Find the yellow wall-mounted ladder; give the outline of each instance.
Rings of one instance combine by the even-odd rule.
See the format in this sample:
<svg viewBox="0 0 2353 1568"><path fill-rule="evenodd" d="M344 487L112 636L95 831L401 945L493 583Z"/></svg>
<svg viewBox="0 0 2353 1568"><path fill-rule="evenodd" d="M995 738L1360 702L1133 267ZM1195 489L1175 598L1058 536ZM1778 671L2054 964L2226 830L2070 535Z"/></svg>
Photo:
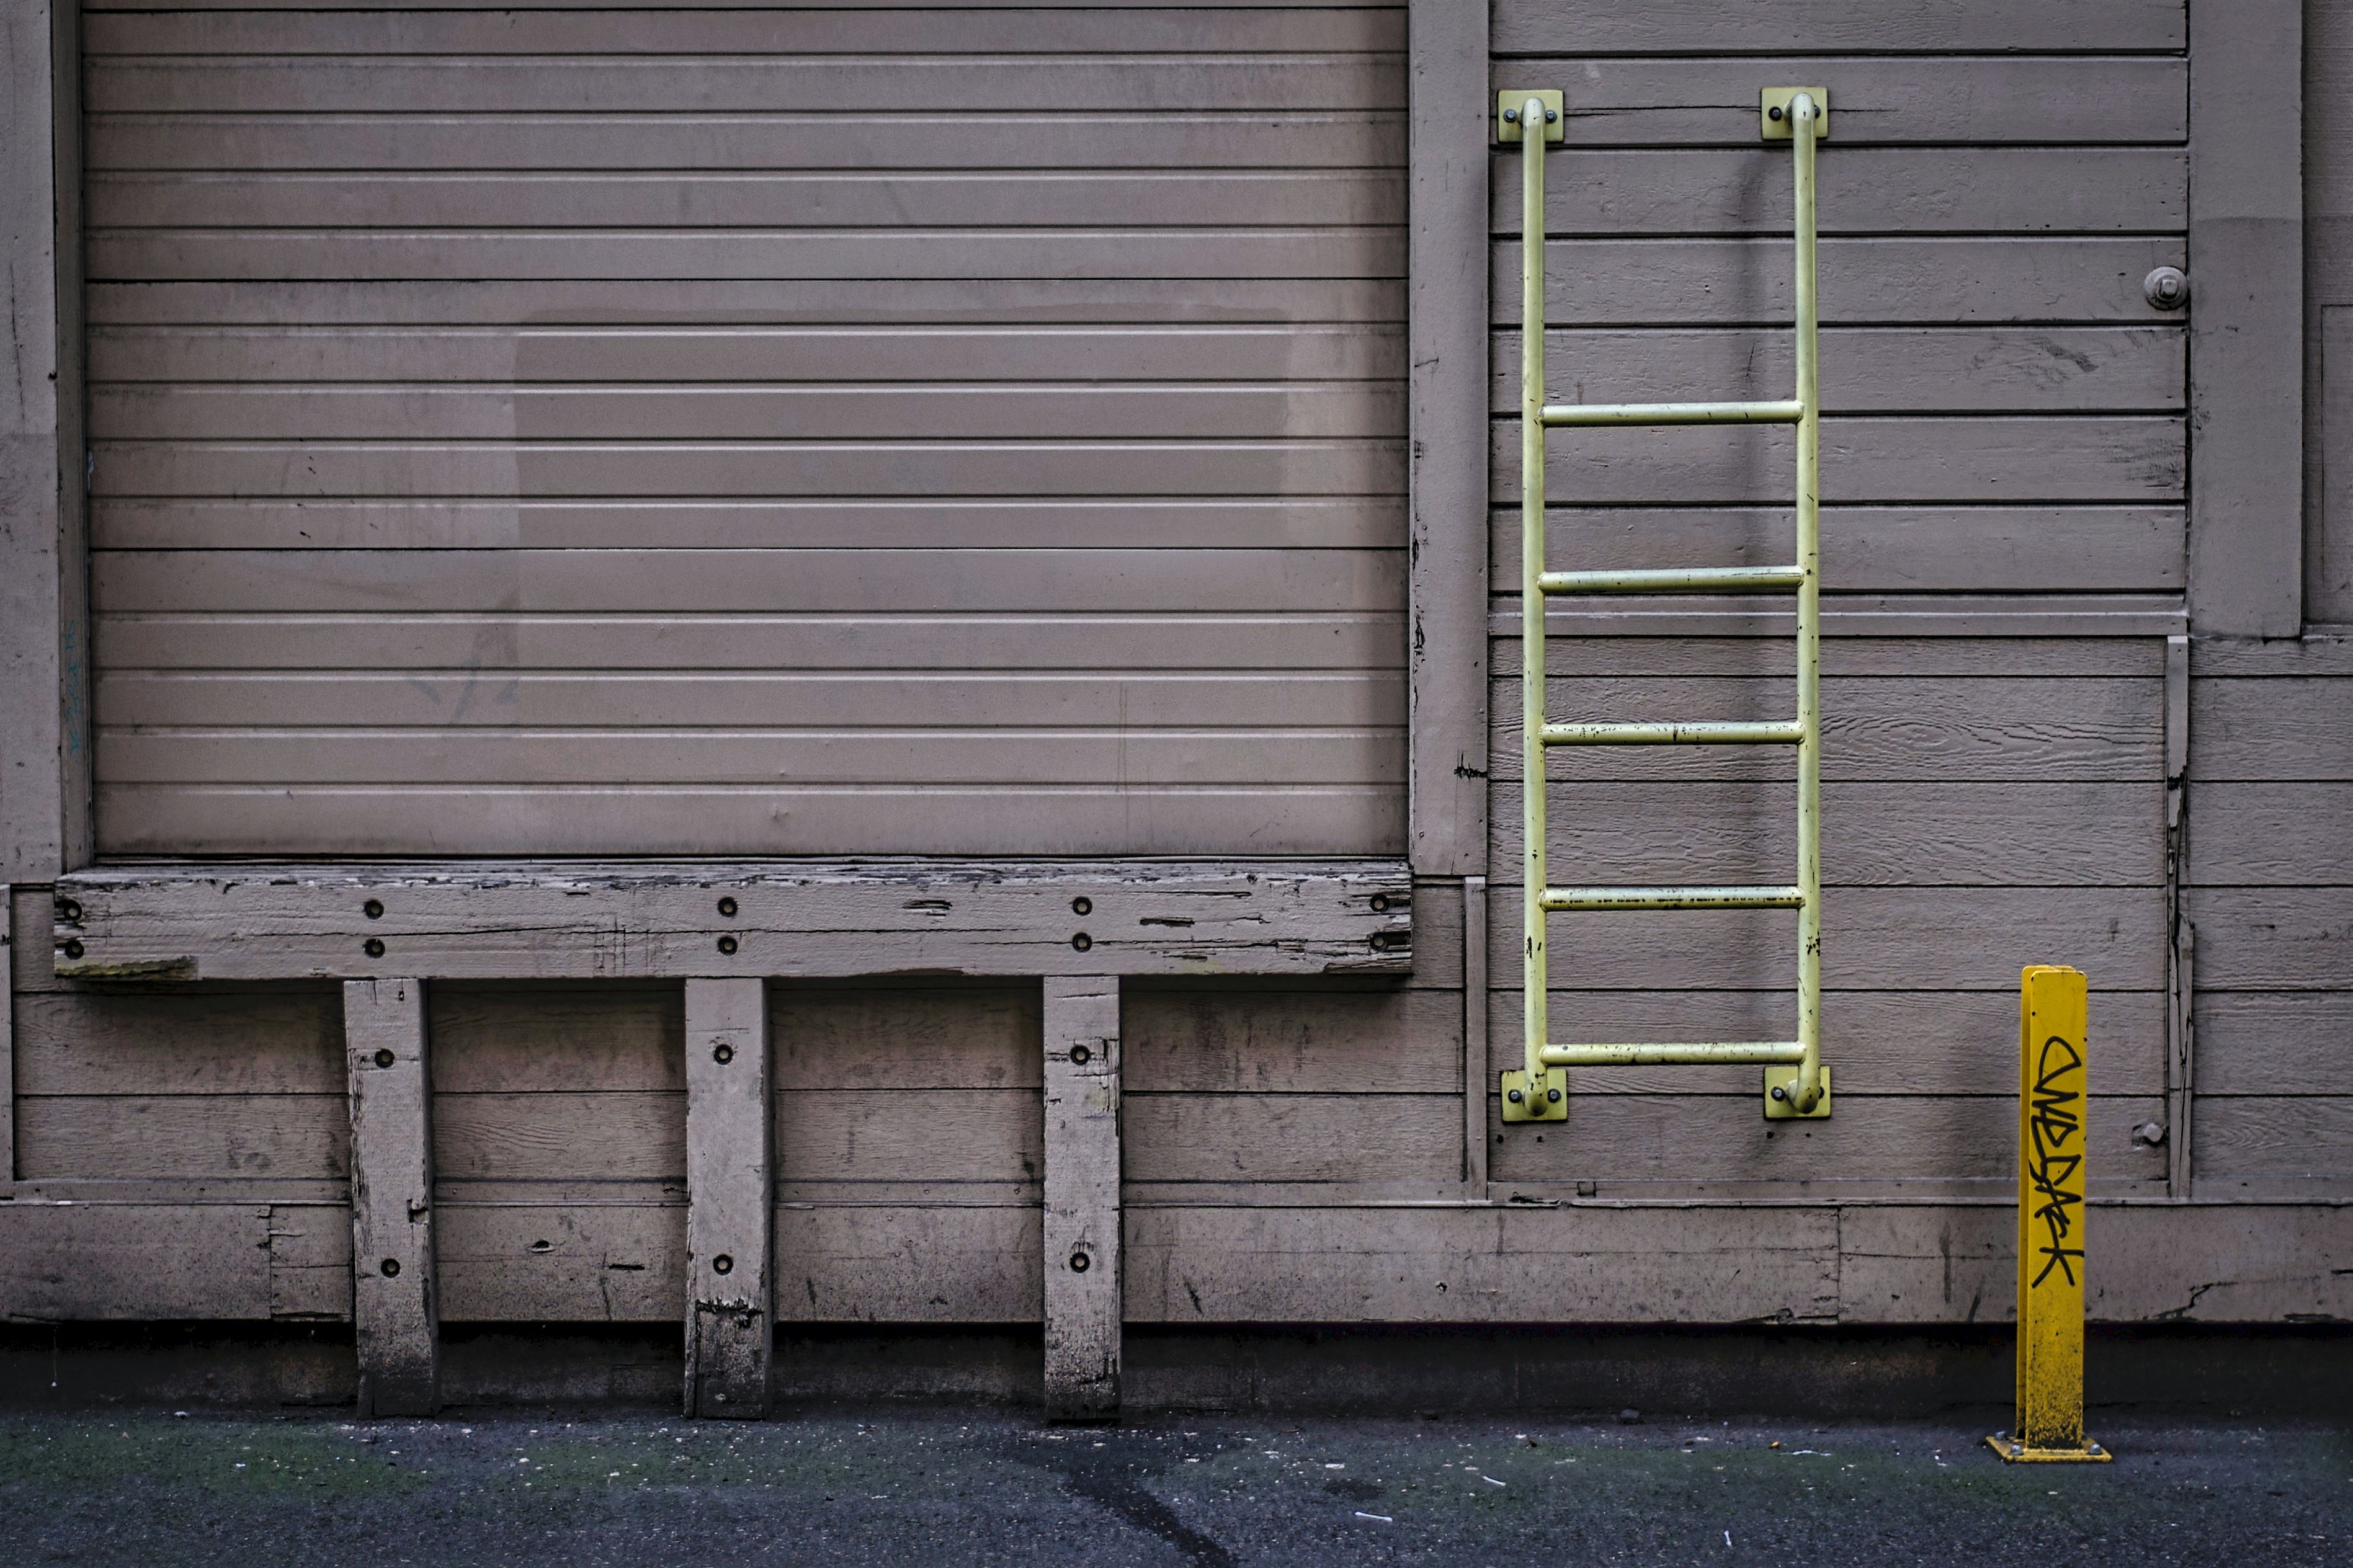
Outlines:
<svg viewBox="0 0 2353 1568"><path fill-rule="evenodd" d="M1828 94L1820 88L1765 89L1759 110L1763 136L1793 143L1795 220L1795 391L1790 400L1641 405L1545 405L1545 145L1565 140L1564 105L1559 91L1509 89L1498 94L1498 140L1523 143L1522 561L1525 846L1525 1064L1501 1076L1505 1122L1566 1121L1566 1067L1649 1064L1763 1064L1767 1117L1828 1116L1831 1083L1820 1052L1820 970L1818 426L1815 142L1828 133ZM1795 561L1785 566L1556 572L1546 569L1546 428L1715 424L1788 424L1797 427ZM1790 744L1798 751L1798 864L1796 882L1783 886L1553 887L1547 878L1546 755L1552 745ZM1558 1045L1548 1040L1546 921L1551 912L1794 908L1798 920L1798 1040ZM1546 717L1545 608L1547 595L1795 592L1797 602L1797 717L1789 721L1549 723Z"/></svg>

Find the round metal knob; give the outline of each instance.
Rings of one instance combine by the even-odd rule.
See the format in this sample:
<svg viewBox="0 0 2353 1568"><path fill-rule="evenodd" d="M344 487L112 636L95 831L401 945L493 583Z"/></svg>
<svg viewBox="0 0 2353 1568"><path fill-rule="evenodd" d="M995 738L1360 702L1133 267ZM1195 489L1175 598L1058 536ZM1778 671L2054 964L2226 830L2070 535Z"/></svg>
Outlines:
<svg viewBox="0 0 2353 1568"><path fill-rule="evenodd" d="M2189 285L2185 273L2179 268L2170 266L2161 266L2150 271L2144 279L2144 297L2152 308L2168 310L2181 309L2189 301Z"/></svg>

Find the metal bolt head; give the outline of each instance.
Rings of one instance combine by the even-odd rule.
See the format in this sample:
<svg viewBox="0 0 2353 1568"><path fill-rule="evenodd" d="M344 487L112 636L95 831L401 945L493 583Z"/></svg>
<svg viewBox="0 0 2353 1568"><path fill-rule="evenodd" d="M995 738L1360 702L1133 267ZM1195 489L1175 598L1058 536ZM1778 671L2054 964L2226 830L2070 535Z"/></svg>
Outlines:
<svg viewBox="0 0 2353 1568"><path fill-rule="evenodd" d="M1551 1089L1546 1091L1546 1100L1553 1103L1558 1103L1563 1097L1559 1089Z"/></svg>
<svg viewBox="0 0 2353 1568"><path fill-rule="evenodd" d="M736 900L731 897L723 897L717 902L716 908L719 914L726 918L733 918L737 914L738 907Z"/></svg>
<svg viewBox="0 0 2353 1568"><path fill-rule="evenodd" d="M1780 105L1775 105L1767 109L1767 112L1768 120L1775 121L1778 121L1785 118L1785 110Z"/></svg>
<svg viewBox="0 0 2353 1568"><path fill-rule="evenodd" d="M56 906L57 918L67 922L79 922L82 918L83 909L77 900L69 898L57 900Z"/></svg>
<svg viewBox="0 0 2353 1568"><path fill-rule="evenodd" d="M379 1048L374 1055L375 1063L378 1068L389 1068L394 1066L397 1058L395 1052L389 1048Z"/></svg>
<svg viewBox="0 0 2353 1568"><path fill-rule="evenodd" d="M1386 895L1377 893L1372 896L1369 901L1371 909L1376 912L1386 912L1389 906L1388 900Z"/></svg>
<svg viewBox="0 0 2353 1568"><path fill-rule="evenodd" d="M1091 913L1092 907L1091 900L1083 895L1071 899L1070 907L1073 914L1083 917Z"/></svg>
<svg viewBox="0 0 2353 1568"><path fill-rule="evenodd" d="M1082 1066L1087 1065L1092 1060L1092 1052L1090 1047L1083 1044L1076 1044L1070 1049L1070 1058L1073 1065Z"/></svg>
<svg viewBox="0 0 2353 1568"><path fill-rule="evenodd" d="M387 1279L397 1277L401 1270L401 1265L396 1258L387 1258L380 1260L379 1270L381 1276Z"/></svg>
<svg viewBox="0 0 2353 1568"><path fill-rule="evenodd" d="M733 955L738 952L739 944L737 938L731 934L719 937L716 943L717 951L723 955Z"/></svg>
<svg viewBox="0 0 2353 1568"><path fill-rule="evenodd" d="M2152 1146L2163 1144L2168 1132L2165 1125L2150 1121L2136 1130L2136 1137L2142 1142Z"/></svg>
<svg viewBox="0 0 2353 1568"><path fill-rule="evenodd" d="M1071 940L1071 945L1076 951L1082 952L1089 951L1092 944L1091 936L1086 931L1081 931L1074 934Z"/></svg>
<svg viewBox="0 0 2353 1568"><path fill-rule="evenodd" d="M712 1059L720 1065L727 1065L733 1059L734 1054L732 1045L723 1042L715 1046L712 1052Z"/></svg>
<svg viewBox="0 0 2353 1568"><path fill-rule="evenodd" d="M2145 300L2152 308L2169 310L2180 309L2189 302L2189 282L2182 269L2168 265L2152 269L2144 279L2143 286Z"/></svg>
<svg viewBox="0 0 2353 1568"><path fill-rule="evenodd" d="M1082 1249L1073 1251L1069 1259L1069 1267L1073 1273L1084 1273L1090 1268L1092 1260L1088 1253Z"/></svg>
<svg viewBox="0 0 2353 1568"><path fill-rule="evenodd" d="M363 942L363 952L369 958L383 958L386 950L382 939L369 938Z"/></svg>
<svg viewBox="0 0 2353 1568"><path fill-rule="evenodd" d="M1788 1100L1788 1096L1787 1089L1783 1086L1776 1085L1771 1090L1771 1098L1777 1101L1784 1101Z"/></svg>
<svg viewBox="0 0 2353 1568"><path fill-rule="evenodd" d="M78 939L69 939L63 945L62 951L68 958L77 960L82 957L85 951L84 944Z"/></svg>
<svg viewBox="0 0 2353 1568"><path fill-rule="evenodd" d="M1547 109L1545 117L1546 124L1555 123L1558 118L1558 111Z"/></svg>
<svg viewBox="0 0 2353 1568"><path fill-rule="evenodd" d="M1523 1103L1525 1097L1522 1090L1515 1089L1508 1091L1507 1098L1510 1102L1515 1104Z"/></svg>
<svg viewBox="0 0 2353 1568"><path fill-rule="evenodd" d="M712 1258L712 1267L714 1273L723 1275L730 1274L735 1264L731 1255L720 1254Z"/></svg>
<svg viewBox="0 0 2353 1568"><path fill-rule="evenodd" d="M1504 112L1503 118L1506 123L1517 123L1519 120L1519 110L1515 109L1506 109Z"/></svg>
<svg viewBox="0 0 2353 1568"><path fill-rule="evenodd" d="M363 907L363 912L365 918L373 920L381 918L385 911L384 906L379 900L370 899L365 901Z"/></svg>

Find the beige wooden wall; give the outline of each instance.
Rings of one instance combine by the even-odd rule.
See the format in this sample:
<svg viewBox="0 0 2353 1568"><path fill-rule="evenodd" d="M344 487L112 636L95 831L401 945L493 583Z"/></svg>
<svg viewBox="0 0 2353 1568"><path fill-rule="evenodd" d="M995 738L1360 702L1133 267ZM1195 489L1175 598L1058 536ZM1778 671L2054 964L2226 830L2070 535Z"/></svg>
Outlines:
<svg viewBox="0 0 2353 1568"><path fill-rule="evenodd" d="M97 837L113 854L1380 853L1404 842L1404 14L1400 6L733 7L142 4L93 0L85 17Z"/></svg>

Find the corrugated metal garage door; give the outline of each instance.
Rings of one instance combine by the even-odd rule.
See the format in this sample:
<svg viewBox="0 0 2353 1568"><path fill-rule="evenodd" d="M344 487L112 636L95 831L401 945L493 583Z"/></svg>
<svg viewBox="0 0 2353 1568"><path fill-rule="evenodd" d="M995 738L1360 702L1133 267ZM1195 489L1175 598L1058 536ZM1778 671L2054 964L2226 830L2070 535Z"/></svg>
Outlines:
<svg viewBox="0 0 2353 1568"><path fill-rule="evenodd" d="M86 19L98 823L109 854L953 853L1394 852L1403 842L1403 10L1317 8L366 10L92 10Z"/></svg>

